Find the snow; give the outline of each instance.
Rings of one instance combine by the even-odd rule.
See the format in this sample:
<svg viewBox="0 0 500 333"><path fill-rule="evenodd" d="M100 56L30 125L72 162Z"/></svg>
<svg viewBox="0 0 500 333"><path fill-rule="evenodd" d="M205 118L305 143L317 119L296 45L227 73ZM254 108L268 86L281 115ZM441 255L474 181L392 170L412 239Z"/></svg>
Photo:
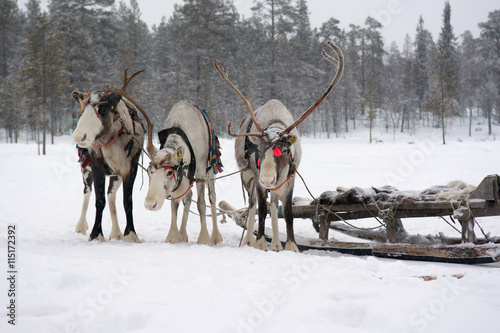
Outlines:
<svg viewBox="0 0 500 333"><path fill-rule="evenodd" d="M0 283L0 301L4 313L0 322L0 332L344 332L438 332L493 331L499 326L496 319L500 310L500 263L472 266L361 257L318 251L297 254L288 252L273 253L238 247L242 229L228 218L228 223L219 226L224 242L214 247L195 244L200 228L198 216L190 215L188 226L189 244L164 244L170 223L170 208L165 206L160 212L147 211L143 205L147 189L147 175L138 174L134 194L135 227L142 244L130 244L122 241L88 242L87 237L74 232L83 197L77 153L69 136L56 138L56 144L47 148L48 156L36 156L37 148L34 144L0 144L0 244L5 274ZM478 185L486 175L498 173L500 142L478 131L469 139L466 128L455 127L448 135L446 145L440 144L440 129L419 129L414 137L399 133L394 142L391 135L381 131L375 136L384 143L368 144L367 129L349 132L340 138L302 138L303 156L299 170L314 196L339 187L379 188L388 185L403 189L418 191L453 180ZM17 226L17 311L16 328L7 323L7 227L10 223ZM439 218L403 219L408 233L459 235ZM217 180L217 202L223 199L238 209L244 206L239 175ZM236 170L232 140L221 139L225 174ZM309 220L296 219L296 234L305 237L318 237ZM484 230L494 236L500 235L498 217L478 218ZM122 193L119 189L117 198L119 225L124 229L125 215L121 207ZM111 231L111 220L106 207L102 223L106 239ZM307 190L297 177L295 196L308 199ZM92 204L86 217L92 227L95 210ZM363 226L374 226L374 221L362 220L353 223ZM332 231L331 236L341 240L348 237ZM437 276L435 280L425 281L419 277L428 275ZM280 230L284 233L284 223L280 220Z"/></svg>

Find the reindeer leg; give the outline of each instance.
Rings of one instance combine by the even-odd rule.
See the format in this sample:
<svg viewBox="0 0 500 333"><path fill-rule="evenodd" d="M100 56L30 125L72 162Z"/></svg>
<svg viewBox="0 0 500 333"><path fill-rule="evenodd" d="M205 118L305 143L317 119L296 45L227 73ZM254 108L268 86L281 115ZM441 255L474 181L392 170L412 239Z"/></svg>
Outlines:
<svg viewBox="0 0 500 333"><path fill-rule="evenodd" d="M124 240L129 242L142 243L136 234L133 222L133 200L132 202L133 186L137 171L137 164L135 164L127 177L123 181L123 202L125 210L127 223L124 232Z"/></svg>
<svg viewBox="0 0 500 333"><path fill-rule="evenodd" d="M268 249L267 243L264 236L265 226L265 220L267 216L267 192L259 186L256 186L257 195L258 199L258 216L259 220L257 238L255 247L262 250L267 251Z"/></svg>
<svg viewBox="0 0 500 333"><path fill-rule="evenodd" d="M96 239L100 241L104 241L102 230L102 215L106 204L105 193L105 175L104 171L99 168L92 166L92 176L94 181L96 214L93 228L89 237L89 241Z"/></svg>
<svg viewBox="0 0 500 333"><path fill-rule="evenodd" d="M181 242L188 242L188 237L186 228L189 214L190 205L191 205L193 193L191 189L184 197L183 200L183 204L184 206L182 220L180 231L180 236Z"/></svg>
<svg viewBox="0 0 500 333"><path fill-rule="evenodd" d="M247 224L247 231L244 239L242 244L247 245L252 247L256 247L256 240L254 235L255 213L256 209L255 186L253 182L253 178L251 178L248 183L243 182L248 193L249 197L249 208ZM242 178L243 181L243 175Z"/></svg>
<svg viewBox="0 0 500 333"><path fill-rule="evenodd" d="M177 215L179 204L180 206L181 199L177 199L179 200L175 200L171 201L171 222L170 229L167 236L165 240L165 242L172 243L177 243L181 242L181 239L177 225Z"/></svg>
<svg viewBox="0 0 500 333"><path fill-rule="evenodd" d="M88 208L91 194L92 190L92 184L93 180L91 171L90 167L82 168L82 178L84 186L84 192L83 190L84 196L82 206L81 214L75 228L75 232L80 233L86 235L88 228L88 224L86 219L86 215Z"/></svg>
<svg viewBox="0 0 500 333"><path fill-rule="evenodd" d="M213 225L212 230L211 240L214 245L215 245L222 242L223 240L222 236L218 228L217 221L216 201L215 184L214 185L213 173L212 175L208 182L208 192L210 204L212 220Z"/></svg>
<svg viewBox="0 0 500 333"><path fill-rule="evenodd" d="M272 231L273 235L271 244L270 245L270 250L278 252L283 250L282 244L281 243L279 239L278 220L278 200L279 198L277 194L273 193L271 195L271 203L270 207L271 215Z"/></svg>
<svg viewBox="0 0 500 333"><path fill-rule="evenodd" d="M206 222L206 209L205 196L204 198L205 192L205 185L204 181L199 180L196 182L197 186L197 196L198 194L197 202L197 206L200 217L201 223L201 228L199 236L197 242L198 244L202 244L213 245L209 235Z"/></svg>
<svg viewBox="0 0 500 333"><path fill-rule="evenodd" d="M287 235L287 240L285 246L285 250L291 250L289 251L299 252L294 236L293 220L292 209L293 183L293 179L291 179L287 185L292 187L292 189L286 193L282 201L283 205L283 212L286 223Z"/></svg>
<svg viewBox="0 0 500 333"><path fill-rule="evenodd" d="M117 217L116 200L116 195L117 191L121 184L121 177L117 176L111 176L110 178L107 195L109 208L112 222L112 229L109 237L110 241L112 239L120 240L123 239L123 235L120 230Z"/></svg>

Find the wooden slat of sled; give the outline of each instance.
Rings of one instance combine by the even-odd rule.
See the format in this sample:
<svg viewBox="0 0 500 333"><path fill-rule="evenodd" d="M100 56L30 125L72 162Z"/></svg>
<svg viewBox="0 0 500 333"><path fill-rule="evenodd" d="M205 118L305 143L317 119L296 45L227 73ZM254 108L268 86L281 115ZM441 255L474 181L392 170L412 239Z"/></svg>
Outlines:
<svg viewBox="0 0 500 333"><path fill-rule="evenodd" d="M294 218L310 218L319 213L327 214L327 221L337 221L342 220L332 212L334 212L345 220L366 218L378 216L379 209L388 209L395 206L392 204L384 203L377 206L373 204L331 205L322 205L319 207L315 205L308 205L292 206L292 210ZM458 208L459 202L451 203L444 200L439 202L419 202L411 204L398 204L394 217L399 218L421 217L444 216L452 215L454 210ZM475 217L485 216L500 215L500 205L496 205L482 200L475 200L468 204Z"/></svg>

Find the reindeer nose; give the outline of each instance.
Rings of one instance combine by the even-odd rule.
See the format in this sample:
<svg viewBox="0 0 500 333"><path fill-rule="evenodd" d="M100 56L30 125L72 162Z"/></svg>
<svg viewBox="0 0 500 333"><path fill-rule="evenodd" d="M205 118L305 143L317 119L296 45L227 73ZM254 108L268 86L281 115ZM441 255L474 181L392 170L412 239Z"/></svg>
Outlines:
<svg viewBox="0 0 500 333"><path fill-rule="evenodd" d="M144 204L145 208L152 211L156 211L160 209L161 207L162 206L158 204L158 201L153 198L150 198L146 197Z"/></svg>
<svg viewBox="0 0 500 333"><path fill-rule="evenodd" d="M274 176L261 176L260 178L260 182L263 187L267 189L269 189L275 187L276 183L276 177Z"/></svg>

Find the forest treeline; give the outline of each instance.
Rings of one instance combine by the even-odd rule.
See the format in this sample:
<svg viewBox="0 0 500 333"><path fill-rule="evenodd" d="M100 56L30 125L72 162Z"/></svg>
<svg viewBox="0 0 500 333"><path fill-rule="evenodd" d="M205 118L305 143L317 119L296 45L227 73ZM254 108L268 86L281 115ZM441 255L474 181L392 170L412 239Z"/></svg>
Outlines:
<svg viewBox="0 0 500 333"><path fill-rule="evenodd" d="M77 104L70 97L72 90L101 89L111 85L122 86L124 68L147 70L132 81L128 90L150 115L157 132L161 127L168 111L178 100L185 99L206 109L214 120L221 136L226 135L226 124L231 119L236 125L247 111L239 97L228 87L213 66L216 57L227 70L228 76L251 101L255 109L271 98L280 99L296 117L321 95L335 74L335 67L324 60L320 53L329 39L340 46L345 56L345 71L341 82L327 100L300 127L303 135L315 135L319 132L337 136L360 126L384 125L388 131L414 131L423 126L442 127L444 143L448 116L460 117L471 122L474 116L486 116L490 127L500 119L500 10L490 11L487 22L479 22L480 37L476 38L469 32L456 36L450 23L452 9L447 1L443 9L441 34L434 37L425 27L424 17L415 23L415 31L409 31L401 49L395 42L385 46L381 32L382 24L369 16L363 26L351 24L348 29L339 28L341 17L332 17L318 28L312 29L306 0L254 0L251 17L242 17L237 11L232 0L185 0L175 7L173 14L150 29L141 18L141 11L136 0L116 4L113 0L50 0L47 10L42 10L39 0L30 0L24 8L19 8L16 1L0 0L0 127L4 128L7 142L17 142L20 133L25 132L29 138L45 144L49 137L71 132L77 121Z"/></svg>

